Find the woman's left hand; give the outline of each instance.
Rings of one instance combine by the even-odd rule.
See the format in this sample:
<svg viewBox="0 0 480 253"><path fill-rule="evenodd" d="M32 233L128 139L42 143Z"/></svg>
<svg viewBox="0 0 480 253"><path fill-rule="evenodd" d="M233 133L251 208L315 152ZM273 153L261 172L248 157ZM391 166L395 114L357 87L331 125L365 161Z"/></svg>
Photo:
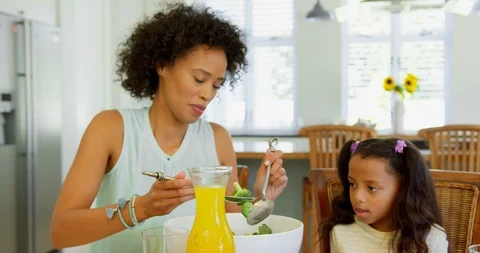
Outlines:
<svg viewBox="0 0 480 253"><path fill-rule="evenodd" d="M284 152L277 150L273 153L270 152L270 149L268 149L260 167L257 172L256 181L254 185L254 189L256 196L261 196L262 189L265 178L267 166L271 164L270 176L269 181L267 188L267 198L271 200L275 200L283 191L286 187L288 182L288 178L286 174L286 170L282 167L283 163L282 156Z"/></svg>

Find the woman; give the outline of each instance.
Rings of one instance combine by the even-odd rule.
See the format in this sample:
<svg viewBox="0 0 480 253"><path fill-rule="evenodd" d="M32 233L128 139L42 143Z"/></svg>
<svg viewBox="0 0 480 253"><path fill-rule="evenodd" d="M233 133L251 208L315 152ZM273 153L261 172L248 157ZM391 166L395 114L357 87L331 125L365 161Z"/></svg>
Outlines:
<svg viewBox="0 0 480 253"><path fill-rule="evenodd" d="M151 227L160 226L165 220L171 217L195 214L194 192L185 172L185 168L206 165L225 165L233 167L226 194L233 194L233 182L237 181L236 158L229 132L219 125L200 120L202 113L221 87L228 81L232 86L246 66L246 46L241 32L237 27L218 17L207 8L198 8L178 3L167 12L161 12L139 24L120 52L117 73L120 77L122 86L136 98L150 97L153 101L150 108L103 111L94 117L86 130L71 168L61 190L51 223L51 236L53 244L57 249L92 243L92 252L140 252L142 247L140 231ZM272 165L268 194L269 199L276 199L286 187L288 181L285 170L282 166L281 150L271 154L268 150L258 171L253 194L260 196L266 165ZM116 213L107 215L109 208L117 208L119 198L130 199L136 194L134 206L134 219L130 218L128 205ZM163 182L141 175L142 170L161 170L167 175L175 175L176 180ZM240 212L240 207L234 204L226 204L226 212ZM135 218L138 223L146 222L129 230L135 223ZM95 208L90 208L95 199Z"/></svg>

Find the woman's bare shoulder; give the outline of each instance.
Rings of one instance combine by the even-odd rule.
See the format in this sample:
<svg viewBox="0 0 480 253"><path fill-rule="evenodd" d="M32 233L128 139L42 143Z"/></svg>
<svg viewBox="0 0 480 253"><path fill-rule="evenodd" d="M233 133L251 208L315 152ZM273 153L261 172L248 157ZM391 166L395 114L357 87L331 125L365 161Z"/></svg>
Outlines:
<svg viewBox="0 0 480 253"><path fill-rule="evenodd" d="M123 120L121 115L118 110L105 110L96 114L92 119L89 126L93 131L98 132L105 135L105 137L110 136L117 136L118 134L123 135Z"/></svg>

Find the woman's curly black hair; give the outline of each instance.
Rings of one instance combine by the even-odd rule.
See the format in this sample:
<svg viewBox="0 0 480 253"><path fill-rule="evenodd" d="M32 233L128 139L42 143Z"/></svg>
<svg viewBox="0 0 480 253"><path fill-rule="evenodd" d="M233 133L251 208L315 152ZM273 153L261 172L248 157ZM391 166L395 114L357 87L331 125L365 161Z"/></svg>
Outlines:
<svg viewBox="0 0 480 253"><path fill-rule="evenodd" d="M395 148L400 139L392 138L385 139L370 139L360 142L352 155L350 148L355 141L348 141L341 150L339 155L337 172L343 187L342 194L332 200L332 213L330 217L319 225L319 229L322 238L329 235L333 228L339 224L354 224L354 211L350 201L350 183L348 179L350 159L354 156L359 156L363 159L378 159L384 161L388 164L388 172L398 178L400 187L394 204L392 208L392 221L396 230L393 237L399 240L391 240L391 249L398 253L428 253L429 251L426 239L432 226L441 226L442 222L433 180L422 155L412 142L404 141L408 145L403 149L403 153L396 153Z"/></svg>
<svg viewBox="0 0 480 253"><path fill-rule="evenodd" d="M120 45L116 72L123 88L130 92L131 96L140 99L148 97L153 99L158 87L159 79L156 69L158 64L174 64L177 57L200 45L206 45L212 48L218 48L224 50L227 58L227 73L226 77L233 89L235 83L240 77L247 65L246 55L247 49L243 32L236 26L224 19L210 8L198 5L189 5L182 3L168 4L166 11L162 11L138 24L130 37Z"/></svg>

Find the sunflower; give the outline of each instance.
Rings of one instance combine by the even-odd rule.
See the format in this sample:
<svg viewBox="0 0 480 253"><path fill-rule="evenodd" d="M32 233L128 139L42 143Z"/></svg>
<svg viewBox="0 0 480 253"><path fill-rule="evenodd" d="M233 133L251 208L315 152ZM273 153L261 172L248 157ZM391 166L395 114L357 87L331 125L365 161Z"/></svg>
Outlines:
<svg viewBox="0 0 480 253"><path fill-rule="evenodd" d="M411 94L416 91L416 90L418 86L418 79L415 75L411 74L409 74L405 77L404 82L405 90Z"/></svg>
<svg viewBox="0 0 480 253"><path fill-rule="evenodd" d="M384 79L384 83L383 86L385 91L390 91L394 89L395 87L395 83L393 77L390 76Z"/></svg>

